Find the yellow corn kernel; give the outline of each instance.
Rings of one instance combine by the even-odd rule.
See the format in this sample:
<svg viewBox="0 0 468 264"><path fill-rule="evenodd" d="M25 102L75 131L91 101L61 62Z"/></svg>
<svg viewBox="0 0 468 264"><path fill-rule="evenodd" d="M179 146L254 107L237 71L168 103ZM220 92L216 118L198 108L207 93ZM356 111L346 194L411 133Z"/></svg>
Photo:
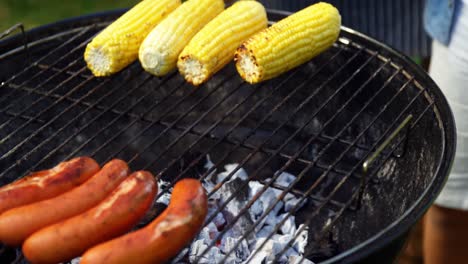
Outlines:
<svg viewBox="0 0 468 264"><path fill-rule="evenodd" d="M178 57L180 53L187 44L199 30L220 13L224 10L224 0L188 0L179 7L157 26L151 32L142 43L139 52L139 59L144 69L148 72L158 76L162 76L175 69Z"/></svg>
<svg viewBox="0 0 468 264"><path fill-rule="evenodd" d="M181 4L181 0L143 0L128 11L107 27L94 38L87 46L84 54L84 58L89 68L95 76L108 76L121 70L136 60L138 56L138 50L142 42L152 29Z"/></svg>
<svg viewBox="0 0 468 264"><path fill-rule="evenodd" d="M262 4L255 1L239 1L228 8L207 24L203 29L198 32L180 54L177 65L180 73L184 76L187 81L195 85L199 85L205 81L231 61L237 48L241 43L254 34L267 27L268 23L266 12Z"/></svg>
<svg viewBox="0 0 468 264"><path fill-rule="evenodd" d="M285 18L268 28L256 34L242 44L237 50L235 55L236 67L241 77L249 83L256 83L273 78L308 61L330 47L335 42L339 35L341 23L341 17L337 9L333 6L327 3L317 3Z"/></svg>

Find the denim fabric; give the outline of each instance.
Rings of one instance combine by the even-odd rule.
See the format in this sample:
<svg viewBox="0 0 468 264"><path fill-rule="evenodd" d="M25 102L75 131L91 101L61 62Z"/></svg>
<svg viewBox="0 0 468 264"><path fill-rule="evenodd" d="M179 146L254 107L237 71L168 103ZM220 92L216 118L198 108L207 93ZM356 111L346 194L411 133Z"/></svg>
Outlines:
<svg viewBox="0 0 468 264"><path fill-rule="evenodd" d="M450 41L451 33L456 12L456 8L460 6L459 0L427 0L424 13L424 26L427 33L434 39L446 45L448 45Z"/></svg>

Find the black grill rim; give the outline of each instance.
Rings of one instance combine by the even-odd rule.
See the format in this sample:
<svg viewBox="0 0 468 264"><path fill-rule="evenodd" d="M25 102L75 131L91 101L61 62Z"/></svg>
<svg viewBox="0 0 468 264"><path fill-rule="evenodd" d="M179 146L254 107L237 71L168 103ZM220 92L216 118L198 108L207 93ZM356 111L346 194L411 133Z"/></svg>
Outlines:
<svg viewBox="0 0 468 264"><path fill-rule="evenodd" d="M368 36L345 26L342 26L341 36L352 39L356 39L366 47L374 50L387 57L391 57L396 64L402 65L416 77L421 87L425 87L435 102L436 111L444 138L442 155L434 176L429 186L406 212L390 225L373 236L357 245L323 262L324 263L352 263L357 262L383 248L400 237L404 236L413 225L422 217L432 204L440 192L447 179L453 163L456 147L456 128L453 114L445 97L440 89L427 73L407 56L391 47ZM37 27L27 31L28 44L47 36L80 26L89 25L102 22L103 16L113 20L129 9L118 9L105 11L67 19ZM20 33L0 41L0 50L5 52L0 58L15 54L23 51L23 37ZM269 20L276 21L292 13L280 10L268 9Z"/></svg>

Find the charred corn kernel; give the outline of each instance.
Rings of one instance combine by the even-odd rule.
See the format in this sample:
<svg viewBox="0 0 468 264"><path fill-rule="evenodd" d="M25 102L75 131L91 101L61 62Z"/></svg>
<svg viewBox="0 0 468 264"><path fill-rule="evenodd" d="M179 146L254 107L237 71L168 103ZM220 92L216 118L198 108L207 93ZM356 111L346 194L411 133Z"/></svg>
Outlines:
<svg viewBox="0 0 468 264"><path fill-rule="evenodd" d="M94 38L87 46L85 51L84 58L89 68L95 76L108 76L121 70L137 59L140 45L149 32L171 12L181 5L181 0L143 0L128 11L107 27Z"/></svg>
<svg viewBox="0 0 468 264"><path fill-rule="evenodd" d="M139 52L139 59L144 69L148 72L158 76L162 76L175 69L178 57L180 53L187 44L199 30L220 13L224 10L224 0L188 0L179 7L157 26L151 32L142 43Z"/></svg>
<svg viewBox="0 0 468 264"><path fill-rule="evenodd" d="M259 2L253 1L239 1L228 8L211 21L197 33L180 54L177 65L180 73L184 76L187 81L195 85L199 85L205 81L231 61L234 57L234 53L241 43L254 34L267 27L268 20L265 9Z"/></svg>
<svg viewBox="0 0 468 264"><path fill-rule="evenodd" d="M333 6L327 3L317 3L285 18L268 28L256 34L243 43L237 50L235 55L236 67L241 77L249 83L256 83L273 78L308 61L320 53L332 46L338 37L340 31L341 21L341 17L337 9Z"/></svg>

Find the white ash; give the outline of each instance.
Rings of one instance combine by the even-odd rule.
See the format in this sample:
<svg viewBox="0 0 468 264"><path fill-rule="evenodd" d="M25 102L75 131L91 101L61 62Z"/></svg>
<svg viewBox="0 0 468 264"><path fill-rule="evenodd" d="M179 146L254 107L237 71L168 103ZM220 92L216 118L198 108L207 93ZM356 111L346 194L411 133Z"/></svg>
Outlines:
<svg viewBox="0 0 468 264"><path fill-rule="evenodd" d="M214 164L211 160L209 155L207 155L207 160L204 166L204 167L206 170L207 171L211 170L214 166ZM207 182L208 181L212 181L213 176L217 175L216 174L217 169L213 169L206 177Z"/></svg>
<svg viewBox="0 0 468 264"><path fill-rule="evenodd" d="M281 201L274 205L283 190L268 187L251 206L234 224L230 225L251 199L263 189L265 185L257 181L245 182L249 179L247 173L242 167L233 173L239 164L229 164L224 167L225 171L215 174L215 170L202 182L208 193L214 191L209 200L208 218L212 218L219 209L234 193L238 192L214 218L207 226L202 229L191 245L177 256L172 263L193 263L206 249L207 251L202 257L198 259L198 263L225 263L240 264L251 260L251 263L271 263L298 232L298 230L302 225L296 226L296 220L293 214L287 216L291 209L299 203L299 198L289 192ZM291 245L279 259L279 263L298 263L303 257L307 245L308 229L304 228ZM297 178L288 172L281 172L273 183L277 186L288 187ZM219 241L212 242L224 228L229 228ZM246 237L244 233L256 223L258 223L253 232ZM206 171L214 167L213 163L207 156ZM260 221L261 217L272 205L273 209ZM265 246L253 256L254 252L258 251L259 247L266 240ZM296 209L300 209L307 201L304 199ZM284 218L285 220L276 231L275 228ZM302 263L311 264L310 260L304 259ZM230 250L234 251L224 260ZM267 241L267 237L274 232L274 233ZM216 185L223 181L222 186ZM264 181L270 182L271 178ZM239 246L235 246L239 241Z"/></svg>
<svg viewBox="0 0 468 264"><path fill-rule="evenodd" d="M179 253L172 261L173 264L181 264L186 263L183 260L188 253L189 252L189 248L186 248L184 249L180 252Z"/></svg>
<svg viewBox="0 0 468 264"><path fill-rule="evenodd" d="M220 212L218 212L212 221L218 229L221 229L226 223L226 221L222 213ZM208 217L206 218L211 218L211 216L215 214L218 210L217 201L213 199L209 199L208 202L208 214L207 212Z"/></svg>
<svg viewBox="0 0 468 264"><path fill-rule="evenodd" d="M231 178L229 180L238 178L242 180L247 180L248 178L248 176L245 170L241 167L235 172L230 176L229 175L240 165L238 164L228 164L226 165L225 166L225 171L218 174L217 177L217 182L221 182L222 181L229 176Z"/></svg>
<svg viewBox="0 0 468 264"><path fill-rule="evenodd" d="M311 260L305 258L301 256L290 256L288 260L288 263L291 264L314 264L314 262L310 261Z"/></svg>
<svg viewBox="0 0 468 264"><path fill-rule="evenodd" d="M161 203L167 205L169 204L170 199L173 188L171 187L168 191L162 194L156 201L157 203ZM169 182L166 182L162 180L159 180L158 183L158 194L155 196L158 197L161 193L161 192L167 188L170 184Z"/></svg>
<svg viewBox="0 0 468 264"><path fill-rule="evenodd" d="M293 243L293 247L296 251L302 255L305 251L305 247L307 246L308 238L308 228L306 225L301 232L297 231L295 232L295 236L297 236L296 240ZM305 225L304 224L300 224L302 225L299 225L298 229L303 229L301 228Z"/></svg>

